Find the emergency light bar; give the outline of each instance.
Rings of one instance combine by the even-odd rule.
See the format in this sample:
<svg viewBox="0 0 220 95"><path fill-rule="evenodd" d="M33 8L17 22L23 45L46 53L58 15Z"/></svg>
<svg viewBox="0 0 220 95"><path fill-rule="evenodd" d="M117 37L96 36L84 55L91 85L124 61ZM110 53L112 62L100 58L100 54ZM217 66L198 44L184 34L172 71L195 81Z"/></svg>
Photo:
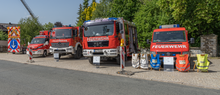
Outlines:
<svg viewBox="0 0 220 95"><path fill-rule="evenodd" d="M114 21L118 19L119 18L112 17L108 17L110 18L103 18L92 20L88 20L83 23L87 23L86 24L97 22L110 21Z"/></svg>
<svg viewBox="0 0 220 95"><path fill-rule="evenodd" d="M173 24L169 25L161 25L160 24L159 29L167 28L171 28L180 27L179 24Z"/></svg>

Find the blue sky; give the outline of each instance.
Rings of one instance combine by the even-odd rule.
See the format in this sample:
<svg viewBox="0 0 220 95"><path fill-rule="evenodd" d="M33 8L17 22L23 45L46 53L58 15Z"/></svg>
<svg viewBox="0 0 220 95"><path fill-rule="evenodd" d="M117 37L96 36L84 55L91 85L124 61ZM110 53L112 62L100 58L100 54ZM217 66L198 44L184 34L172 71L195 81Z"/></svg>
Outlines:
<svg viewBox="0 0 220 95"><path fill-rule="evenodd" d="M79 4L83 4L83 0L24 0L32 11L36 17L39 17L39 21L42 25L43 24L50 22L54 23L58 21L60 21L64 25L68 25L70 24L74 26L78 16L77 13L79 8ZM0 0L0 10L1 8L0 17L0 23L9 23L9 22L17 24L21 18L25 18L30 16L29 12L26 9L23 5L20 0ZM89 5L91 4L92 0L89 0ZM101 0L96 0L96 2L99 2Z"/></svg>

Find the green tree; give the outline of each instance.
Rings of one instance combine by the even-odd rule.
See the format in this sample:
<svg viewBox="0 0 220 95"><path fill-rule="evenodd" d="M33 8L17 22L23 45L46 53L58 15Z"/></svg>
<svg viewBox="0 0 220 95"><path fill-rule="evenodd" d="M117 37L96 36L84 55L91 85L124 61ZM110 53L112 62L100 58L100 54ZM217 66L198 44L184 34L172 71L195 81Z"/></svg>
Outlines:
<svg viewBox="0 0 220 95"><path fill-rule="evenodd" d="M82 16L81 17L83 10L82 9L82 5L80 3L79 8L79 9L77 13L78 15L76 23L77 26L79 26L80 22L80 20Z"/></svg>
<svg viewBox="0 0 220 95"><path fill-rule="evenodd" d="M111 4L111 16L114 17L122 17L127 20L129 21L133 21L135 13L138 11L140 3L139 0L113 0Z"/></svg>
<svg viewBox="0 0 220 95"><path fill-rule="evenodd" d="M37 35L39 35L39 31L43 30L42 29L42 27L37 23L37 19L39 18L35 18L29 17L28 18L24 18L20 19L19 23L18 21L18 26L20 26L20 31L21 35L20 40L21 38L21 44L24 44L23 40L25 39L27 45L27 42L30 42L34 36L35 37Z"/></svg>
<svg viewBox="0 0 220 95"><path fill-rule="evenodd" d="M0 40L4 40L7 41L8 39L8 34L4 32L0 29Z"/></svg>
<svg viewBox="0 0 220 95"><path fill-rule="evenodd" d="M93 4L94 1L96 4L96 0L92 0L92 2L90 6L94 5Z"/></svg>
<svg viewBox="0 0 220 95"><path fill-rule="evenodd" d="M84 0L83 5L83 11L84 11L86 12L82 13L81 18L82 21L81 22L82 25L85 20L86 22L86 16L87 10L89 3L88 4L89 0Z"/></svg>
<svg viewBox="0 0 220 95"><path fill-rule="evenodd" d="M194 37L196 42L196 43L191 46L200 46L200 35L203 35L212 34L212 33L220 35L220 33L218 32L220 28L220 6L220 0L159 0L158 4L160 7L160 9L165 11L167 15L168 14L171 14L172 16L175 20L177 22L183 27L185 27L189 32L189 37ZM218 43L220 41L220 37L219 39Z"/></svg>
<svg viewBox="0 0 220 95"><path fill-rule="evenodd" d="M50 22L46 23L43 25L44 30L49 30L53 28L54 26L54 24Z"/></svg>
<svg viewBox="0 0 220 95"><path fill-rule="evenodd" d="M111 7L110 3L113 1L109 0L101 0L100 3L97 3L96 8L96 9L92 14L92 19L99 18L104 18L112 16L110 14Z"/></svg>
<svg viewBox="0 0 220 95"><path fill-rule="evenodd" d="M172 24L174 23L174 19L168 15L165 14L165 12L162 12L164 11L159 8L161 7L157 5L157 1L159 0L153 0L151 1L145 0L143 4L140 6L139 10L135 15L134 23L135 23L137 27L139 46L142 47L149 47L149 45L147 45L146 40L149 39L149 41L152 37L152 34L154 29L158 29L159 26L165 24Z"/></svg>

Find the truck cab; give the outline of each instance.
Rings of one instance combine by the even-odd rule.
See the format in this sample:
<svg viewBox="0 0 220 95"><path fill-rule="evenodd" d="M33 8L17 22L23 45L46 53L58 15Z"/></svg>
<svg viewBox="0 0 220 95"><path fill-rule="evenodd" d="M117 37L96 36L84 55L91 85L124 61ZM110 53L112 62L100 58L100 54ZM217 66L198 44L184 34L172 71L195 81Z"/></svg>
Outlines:
<svg viewBox="0 0 220 95"><path fill-rule="evenodd" d="M83 56L87 57L91 65L92 63L93 65L93 57L96 56L100 56L101 60L114 59L116 59L116 61L119 65L120 63L120 40L124 38L124 42L125 52L126 53L125 58L127 58L127 56L131 56L132 53L137 52L137 33L135 25L131 22L127 21L122 18L108 17L110 18L104 18L92 20L85 21L83 25L84 29L83 38Z"/></svg>
<svg viewBox="0 0 220 95"><path fill-rule="evenodd" d="M59 53L59 57L60 59L61 55L64 55L71 54L75 56L75 58L81 58L82 52L82 35L81 30L83 30L79 27L64 26L62 27L54 27L52 30L50 37L50 41L51 45L50 48L50 53L54 54L55 53Z"/></svg>
<svg viewBox="0 0 220 95"><path fill-rule="evenodd" d="M47 35L37 35L37 36L33 38L31 42L29 43L27 48L31 48L32 52L33 55L37 55L44 56L44 57L48 55L49 51L49 36ZM26 53L29 54L29 52Z"/></svg>
<svg viewBox="0 0 220 95"><path fill-rule="evenodd" d="M176 53L177 54L188 54L190 57L190 52L189 43L194 43L194 38L190 38L192 39L188 40L188 31L183 27L179 27L179 25L177 24L173 24L171 25L162 25L158 28L160 29L155 29L153 32L151 42L148 41L150 40L147 40L147 43L150 43L150 52L152 54L159 54L160 56L160 61L163 62L163 57L174 57L175 60Z"/></svg>

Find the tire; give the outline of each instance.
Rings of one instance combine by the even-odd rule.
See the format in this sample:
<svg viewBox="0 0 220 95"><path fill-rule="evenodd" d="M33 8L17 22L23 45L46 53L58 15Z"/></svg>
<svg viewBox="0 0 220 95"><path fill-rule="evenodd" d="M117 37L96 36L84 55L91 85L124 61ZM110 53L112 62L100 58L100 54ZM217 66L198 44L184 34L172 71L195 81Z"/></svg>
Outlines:
<svg viewBox="0 0 220 95"><path fill-rule="evenodd" d="M75 56L76 59L80 59L82 54L82 50L78 45L77 50Z"/></svg>
<svg viewBox="0 0 220 95"><path fill-rule="evenodd" d="M12 54L15 54L15 52L12 52Z"/></svg>
<svg viewBox="0 0 220 95"><path fill-rule="evenodd" d="M59 60L61 58L61 54L59 54Z"/></svg>
<svg viewBox="0 0 220 95"><path fill-rule="evenodd" d="M27 52L24 50L22 50L22 54L25 54Z"/></svg>
<svg viewBox="0 0 220 95"><path fill-rule="evenodd" d="M119 66L120 64L120 56L119 54L116 58L116 62Z"/></svg>
<svg viewBox="0 0 220 95"><path fill-rule="evenodd" d="M47 52L46 49L43 53L43 57L46 57L47 56Z"/></svg>
<svg viewBox="0 0 220 95"><path fill-rule="evenodd" d="M88 59L90 64L94 65L93 62L93 57L89 57Z"/></svg>

